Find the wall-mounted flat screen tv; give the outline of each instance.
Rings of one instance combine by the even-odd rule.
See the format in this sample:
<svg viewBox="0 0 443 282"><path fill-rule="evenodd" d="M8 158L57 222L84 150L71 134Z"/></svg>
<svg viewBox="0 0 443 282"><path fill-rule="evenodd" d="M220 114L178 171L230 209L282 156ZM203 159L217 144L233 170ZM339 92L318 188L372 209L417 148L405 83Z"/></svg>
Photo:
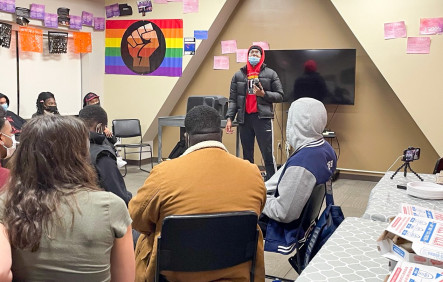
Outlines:
<svg viewBox="0 0 443 282"><path fill-rule="evenodd" d="M265 54L265 63L271 68L277 72L282 83L285 96L285 101L291 102L301 97L311 97L319 100L325 104L353 105L355 98L355 79L356 49L309 49L307 50L268 50Z"/></svg>

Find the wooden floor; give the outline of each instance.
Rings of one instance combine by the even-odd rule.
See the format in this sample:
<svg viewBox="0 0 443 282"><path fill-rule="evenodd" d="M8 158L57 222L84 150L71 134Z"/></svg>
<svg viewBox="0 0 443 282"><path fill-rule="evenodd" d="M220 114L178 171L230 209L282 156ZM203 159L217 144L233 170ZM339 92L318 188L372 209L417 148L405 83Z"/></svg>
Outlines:
<svg viewBox="0 0 443 282"><path fill-rule="evenodd" d="M340 178L333 183L333 189L335 204L341 206L345 217L361 217L365 211L369 195L376 182L355 180L343 179ZM266 274L289 279L296 279L298 275L292 268L287 260L289 256L282 255L274 253L265 252L265 262ZM124 178L127 188L135 195L137 191L143 184L149 174L140 170L135 166L128 166L128 175ZM149 165L142 166L147 169L151 169ZM268 279L265 281L273 281Z"/></svg>

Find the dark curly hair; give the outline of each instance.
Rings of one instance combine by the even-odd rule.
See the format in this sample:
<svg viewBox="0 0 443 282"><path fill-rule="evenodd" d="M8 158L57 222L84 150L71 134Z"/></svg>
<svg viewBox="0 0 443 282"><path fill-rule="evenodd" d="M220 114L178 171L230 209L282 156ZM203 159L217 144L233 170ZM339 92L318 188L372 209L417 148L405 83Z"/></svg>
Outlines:
<svg viewBox="0 0 443 282"><path fill-rule="evenodd" d="M88 105L90 106L85 106L79 113L79 118L83 120L88 128L95 126L100 123L104 126L107 126L108 120L107 114L105 110L99 106L97 105Z"/></svg>
<svg viewBox="0 0 443 282"><path fill-rule="evenodd" d="M52 98L56 99L55 98L54 94L50 92L41 92L38 96L36 103L37 113L35 114L39 115L43 115L44 113L44 103L47 99ZM59 114L58 110L55 114Z"/></svg>
<svg viewBox="0 0 443 282"><path fill-rule="evenodd" d="M9 240L14 248L23 249L38 250L42 236L50 233L60 220L59 208L61 203L68 205L72 213L72 221L74 221L74 206L77 207L74 195L77 191L84 189L95 190L101 190L97 185L97 176L90 162L88 146L89 141L88 137L89 131L81 120L73 117L54 115L44 115L32 119L25 124L21 133L20 143L11 160L11 180L7 187L6 192L5 212L4 223L9 234Z"/></svg>

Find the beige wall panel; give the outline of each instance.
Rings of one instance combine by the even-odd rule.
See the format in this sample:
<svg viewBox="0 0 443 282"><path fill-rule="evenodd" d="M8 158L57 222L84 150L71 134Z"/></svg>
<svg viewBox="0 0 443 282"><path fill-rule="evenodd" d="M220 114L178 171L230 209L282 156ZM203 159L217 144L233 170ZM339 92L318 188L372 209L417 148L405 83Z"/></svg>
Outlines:
<svg viewBox="0 0 443 282"><path fill-rule="evenodd" d="M272 49L292 49L353 48L357 49L356 84L355 106L340 106L328 105L329 129L336 131L340 145L340 158L337 166L347 169L371 171L386 171L408 145L422 148L422 158L411 165L418 172L431 172L438 155L363 48L330 1L322 0L275 0L271 2L263 0L243 0L238 6L189 85L176 105L171 115L185 115L187 98L192 95L218 95L229 96L229 86L232 76L243 64L235 62L235 54L230 54L230 70L222 71L213 71L213 56L221 54L220 40L236 39L238 48L248 48L253 41L267 41ZM165 128L163 132L164 139L163 156L167 156L179 139L178 128ZM274 119L275 141L284 139L279 132L283 129L277 123L286 123L288 104L278 104L276 108L278 121ZM235 153L235 136L225 134L223 140L230 152ZM279 164L286 160L285 154L276 148L275 155ZM258 147L256 147L256 164L262 163ZM402 162L397 162L392 169L399 167ZM335 140L332 146L337 147Z"/></svg>

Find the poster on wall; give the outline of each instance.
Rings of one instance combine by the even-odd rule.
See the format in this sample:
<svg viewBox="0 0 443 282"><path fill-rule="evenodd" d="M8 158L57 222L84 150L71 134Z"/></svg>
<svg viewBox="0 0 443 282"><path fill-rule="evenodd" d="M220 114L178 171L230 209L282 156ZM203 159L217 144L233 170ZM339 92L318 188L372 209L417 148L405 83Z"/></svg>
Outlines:
<svg viewBox="0 0 443 282"><path fill-rule="evenodd" d="M167 76L178 77L182 75L183 43L183 19L157 19L153 20L110 20L106 21L105 42L105 74L138 75L161 76Z"/></svg>
<svg viewBox="0 0 443 282"><path fill-rule="evenodd" d="M195 45L196 41L194 37L185 37L184 40L184 54L187 55L195 55Z"/></svg>
<svg viewBox="0 0 443 282"><path fill-rule="evenodd" d="M152 12L152 4L151 0L141 0L137 1L138 12L142 14L142 16L145 16L146 12Z"/></svg>

